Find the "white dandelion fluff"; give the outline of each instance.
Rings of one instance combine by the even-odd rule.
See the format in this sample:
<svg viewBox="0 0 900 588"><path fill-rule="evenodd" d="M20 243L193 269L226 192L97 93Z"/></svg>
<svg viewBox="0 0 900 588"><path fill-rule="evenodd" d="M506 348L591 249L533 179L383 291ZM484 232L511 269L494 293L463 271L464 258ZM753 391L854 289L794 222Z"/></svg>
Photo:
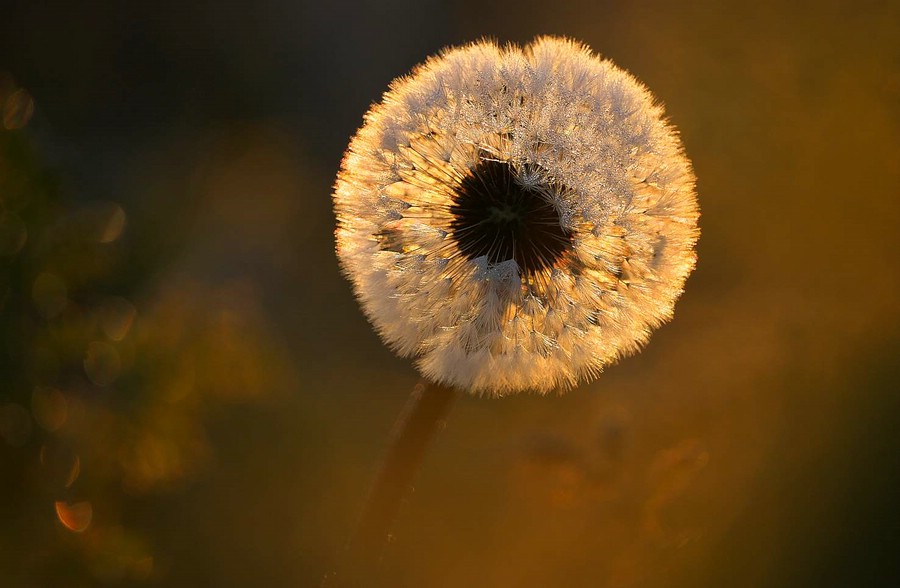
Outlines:
<svg viewBox="0 0 900 588"><path fill-rule="evenodd" d="M605 366L645 344L652 330L672 317L673 307L694 264L698 214L692 169L676 133L647 89L629 74L574 41L544 37L523 48L483 42L445 51L391 84L381 103L372 107L346 152L335 188L337 254L366 315L383 338L400 355L414 357L422 374L435 381L475 392L497 395L527 390L544 392L594 378Z"/></svg>

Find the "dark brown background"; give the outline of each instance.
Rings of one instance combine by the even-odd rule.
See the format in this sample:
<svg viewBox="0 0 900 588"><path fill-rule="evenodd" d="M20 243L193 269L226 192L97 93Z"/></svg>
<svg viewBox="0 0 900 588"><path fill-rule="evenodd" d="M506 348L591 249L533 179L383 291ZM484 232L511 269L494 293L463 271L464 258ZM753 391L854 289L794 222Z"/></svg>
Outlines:
<svg viewBox="0 0 900 588"><path fill-rule="evenodd" d="M655 334L646 350L564 397L462 398L429 456L387 551L385 586L888 586L900 583L900 444L898 258L900 239L900 10L896 2L709 2L689 3L368 1L355 3L266 0L250 3L12 2L0 17L0 71L33 98L35 113L22 129L1 131L0 181L6 232L28 228L24 245L4 233L0 441L0 586L315 586L349 531L395 416L418 377L409 362L393 357L367 325L334 261L330 190L345 144L388 82L445 45L481 38L526 42L539 33L579 38L643 80L665 104L695 165L702 211L699 262L671 323ZM120 341L110 337L103 318L117 308L134 309L137 317ZM108 234L111 210L127 219L122 235Z"/></svg>

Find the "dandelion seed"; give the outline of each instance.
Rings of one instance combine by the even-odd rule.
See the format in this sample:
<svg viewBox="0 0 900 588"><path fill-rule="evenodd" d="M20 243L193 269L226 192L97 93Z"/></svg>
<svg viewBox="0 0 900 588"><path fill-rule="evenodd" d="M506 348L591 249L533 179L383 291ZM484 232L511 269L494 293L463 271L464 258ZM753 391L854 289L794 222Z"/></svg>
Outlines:
<svg viewBox="0 0 900 588"><path fill-rule="evenodd" d="M693 173L675 130L664 120L663 111L643 85L626 72L592 54L587 47L565 39L543 37L523 48L483 42L445 51L394 82L350 142L334 191L338 258L365 313L385 341L400 355L414 357L421 372L433 381L479 393L498 395L527 390L543 392L595 378L606 365L644 345L652 330L670 318L685 281L694 266L698 216Z"/></svg>

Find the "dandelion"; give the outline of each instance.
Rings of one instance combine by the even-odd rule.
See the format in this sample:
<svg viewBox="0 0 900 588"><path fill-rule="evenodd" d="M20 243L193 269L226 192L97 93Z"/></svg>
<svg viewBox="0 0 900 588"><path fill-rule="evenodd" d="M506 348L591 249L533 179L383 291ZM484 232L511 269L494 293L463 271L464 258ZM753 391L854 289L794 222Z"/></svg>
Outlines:
<svg viewBox="0 0 900 588"><path fill-rule="evenodd" d="M346 553L344 568L325 579L351 585L367 584L379 562L386 537L429 442L454 399L456 388L489 395L568 388L596 376L606 365L644 345L653 329L672 317L673 307L694 264L698 215L692 170L676 133L649 92L630 75L576 42L546 36L523 48L483 42L448 50L415 69L410 76L394 81L380 103L372 107L346 152L335 188L337 254L366 315L386 342L400 355L413 357L428 382L417 386L401 416Z"/></svg>
<svg viewBox="0 0 900 588"><path fill-rule="evenodd" d="M568 40L544 37L523 48L481 42L445 51L394 82L351 141L335 186L337 254L368 319L397 354L416 358L417 367L430 381L489 395L568 388L595 377L606 365L640 348L655 328L669 319L687 277L694 266L698 215L692 170L675 130L664 118L662 108L640 82L584 46Z"/></svg>

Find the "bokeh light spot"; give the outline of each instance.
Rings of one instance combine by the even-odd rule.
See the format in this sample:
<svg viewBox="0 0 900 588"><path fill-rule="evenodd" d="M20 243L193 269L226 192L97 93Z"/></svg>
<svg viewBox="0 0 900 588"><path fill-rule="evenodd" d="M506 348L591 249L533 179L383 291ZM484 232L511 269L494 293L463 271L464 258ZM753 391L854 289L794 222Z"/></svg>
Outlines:
<svg viewBox="0 0 900 588"><path fill-rule="evenodd" d="M25 244L27 240L27 228L24 222L15 213L0 211L0 256L13 256L19 252Z"/></svg>
<svg viewBox="0 0 900 588"><path fill-rule="evenodd" d="M34 103L32 97L25 89L19 88L10 95L5 101L3 105L3 126L8 130L13 130L20 129L27 125L34 111Z"/></svg>
<svg viewBox="0 0 900 588"><path fill-rule="evenodd" d="M34 388L31 401L32 413L36 422L44 429L50 432L53 432L61 428L65 423L68 416L68 406L66 396L56 389L51 387L39 387Z"/></svg>
<svg viewBox="0 0 900 588"><path fill-rule="evenodd" d="M80 456L76 455L75 454L73 463L65 482L64 486L67 488L71 487L78 478L80 474L81 466Z"/></svg>
<svg viewBox="0 0 900 588"><path fill-rule="evenodd" d="M42 445L39 455L39 460L43 470L43 475L49 486L55 489L62 487L67 488L71 487L80 475L81 465L80 457L76 454L68 444L57 441L48 441Z"/></svg>
<svg viewBox="0 0 900 588"><path fill-rule="evenodd" d="M110 243L116 241L122 234L124 230L126 222L126 215L123 209L117 203L111 202L98 203L93 213L95 215L96 227L96 238L99 243Z"/></svg>
<svg viewBox="0 0 900 588"><path fill-rule="evenodd" d="M46 319L51 319L57 316L65 309L68 304L68 290L65 281L55 274L44 272L37 276L34 282L32 290L32 296L34 304L38 312Z"/></svg>
<svg viewBox="0 0 900 588"><path fill-rule="evenodd" d="M100 326L106 336L113 341L119 341L123 340L130 330L136 315L136 310L133 304L124 298L118 297L108 297L103 302L99 311Z"/></svg>
<svg viewBox="0 0 900 588"><path fill-rule="evenodd" d="M111 344L101 341L95 341L89 344L84 362L84 369L87 376L95 385L103 387L111 384L117 379L120 374L122 365L118 351Z"/></svg>
<svg viewBox="0 0 900 588"><path fill-rule="evenodd" d="M55 501L55 507L58 519L69 530L80 533L86 530L90 525L93 515L92 504L88 501L83 501L71 503L64 501Z"/></svg>

